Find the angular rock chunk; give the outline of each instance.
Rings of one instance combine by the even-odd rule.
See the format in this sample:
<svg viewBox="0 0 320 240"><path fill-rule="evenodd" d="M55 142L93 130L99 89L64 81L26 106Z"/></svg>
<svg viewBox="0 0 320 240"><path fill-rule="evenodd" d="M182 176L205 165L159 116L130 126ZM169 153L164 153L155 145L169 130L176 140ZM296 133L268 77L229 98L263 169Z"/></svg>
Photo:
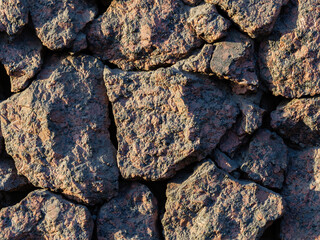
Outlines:
<svg viewBox="0 0 320 240"><path fill-rule="evenodd" d="M250 143L248 151L242 162L241 169L242 171L246 172L251 179L258 182L267 187L276 188L281 189L284 179L284 174L287 168L287 157L288 151L286 146L281 138L276 134L265 129L259 130Z"/></svg>
<svg viewBox="0 0 320 240"><path fill-rule="evenodd" d="M320 187L319 183L320 175L320 148L310 148L300 151L291 152L290 159L291 164L289 166L288 171L283 189L282 194L287 204L287 210L283 217L281 231L282 239L319 239L320 235Z"/></svg>
<svg viewBox="0 0 320 240"><path fill-rule="evenodd" d="M237 161L234 160L230 158L225 154L218 149L215 149L214 153L213 154L214 159L216 163L219 167L227 172L231 173L232 172L240 167Z"/></svg>
<svg viewBox="0 0 320 240"><path fill-rule="evenodd" d="M210 44L226 35L226 30L231 26L230 22L221 16L217 11L214 5L210 4L203 4L196 7L190 9L190 16L187 21L193 28L198 37L203 39Z"/></svg>
<svg viewBox="0 0 320 240"><path fill-rule="evenodd" d="M6 31L8 35L12 35L18 33L28 22L28 13L29 13L27 4L26 0L0 0L0 32L2 31Z"/></svg>
<svg viewBox="0 0 320 240"><path fill-rule="evenodd" d="M103 83L103 64L94 58L87 56L69 57L60 59L54 58L50 60L48 65L42 70L37 79L24 91L14 95L0 104L0 116L3 135L6 141L7 152L13 157L19 174L25 175L34 186L60 191L68 197L87 204L94 204L110 198L116 195L118 186L118 170L116 165L115 150L110 140L108 129L110 122L108 115L108 102Z"/></svg>
<svg viewBox="0 0 320 240"><path fill-rule="evenodd" d="M62 197L51 193L45 190L37 190L32 192L25 198L17 204L0 210L0 239L13 239L17 240L30 239L62 239L90 239L93 231L93 222L90 213L86 207L80 205L76 205L63 199Z"/></svg>
<svg viewBox="0 0 320 240"><path fill-rule="evenodd" d="M260 72L263 79L275 96L280 95L289 98L296 98L309 95L312 96L320 93L320 75L319 66L320 62L319 41L320 35L319 31L320 25L320 17L319 13L320 3L318 0L292 0L285 9L285 11L277 23L273 33L266 41L262 42L260 49Z"/></svg>
<svg viewBox="0 0 320 240"><path fill-rule="evenodd" d="M201 0L181 0L186 4L187 4L191 6L195 6L199 4L199 3L203 1Z"/></svg>
<svg viewBox="0 0 320 240"><path fill-rule="evenodd" d="M147 239L160 239L156 225L158 213L157 206L157 202L148 188L140 184L134 183L124 187L119 192L119 196L110 201L102 206L99 212L97 220L97 238L100 239Z"/></svg>
<svg viewBox="0 0 320 240"><path fill-rule="evenodd" d="M11 86L11 91L16 92L20 91L26 88L30 84L30 79L36 75L40 69L42 64L42 45L38 38L27 31L24 31L22 34L11 40L6 36L4 34L0 35L0 61L4 66L8 75L10 76Z"/></svg>
<svg viewBox="0 0 320 240"><path fill-rule="evenodd" d="M236 104L230 98L227 92L222 91L209 79L180 72L174 68L162 68L155 71L145 72L128 72L117 70L110 70L106 67L104 76L109 98L112 103L117 128L117 136L119 144L117 159L121 174L125 178L142 178L148 180L156 180L168 178L174 175L177 170L182 168L192 161L199 160L203 158L215 148L220 139L236 120L239 111Z"/></svg>
<svg viewBox="0 0 320 240"><path fill-rule="evenodd" d="M254 183L250 183L245 181L238 181L223 171L217 168L211 160L207 160L197 166L192 175L183 175L172 180L168 185L166 194L167 198L164 215L162 222L164 233L166 239L259 239L265 228L282 215L284 211L283 201L281 196Z"/></svg>
<svg viewBox="0 0 320 240"><path fill-rule="evenodd" d="M319 146L320 144L320 96L315 98L295 99L286 104L283 104L277 107L277 109L271 113L271 126L281 135L285 138L289 139L293 142L302 146L306 145Z"/></svg>
<svg viewBox="0 0 320 240"><path fill-rule="evenodd" d="M96 7L84 0L51 0L53 1L41 0L34 1L32 0L28 0L29 2L30 13L37 35L43 44L45 46L52 50L55 50L67 47L76 39L77 35L85 26L89 22L93 20L97 12Z"/></svg>
<svg viewBox="0 0 320 240"><path fill-rule="evenodd" d="M131 70L135 68L145 70L149 70L156 67L170 64L174 64L177 60L182 58L189 54L192 49L200 46L202 42L195 34L187 23L189 7L183 4L182 1L170 0L156 1L158 0L135 0L131 1L113 0L106 12L100 17L94 21L89 30L87 36L91 51L97 56L104 60L108 60L112 63L125 70Z"/></svg>
<svg viewBox="0 0 320 240"><path fill-rule="evenodd" d="M272 30L278 16L281 10L281 7L289 1L287 0L205 0L205 2L211 3L217 5L228 14L229 17L245 32L251 37L254 38L265 35L269 34Z"/></svg>

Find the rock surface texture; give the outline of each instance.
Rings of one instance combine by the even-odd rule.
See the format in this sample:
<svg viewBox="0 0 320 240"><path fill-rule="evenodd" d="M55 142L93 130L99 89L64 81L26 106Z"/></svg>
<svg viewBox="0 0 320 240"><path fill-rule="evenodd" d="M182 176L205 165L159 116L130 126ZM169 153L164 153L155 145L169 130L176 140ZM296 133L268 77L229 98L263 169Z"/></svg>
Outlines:
<svg viewBox="0 0 320 240"><path fill-rule="evenodd" d="M133 183L135 184L128 185L119 190L119 196L118 196L102 206L99 212L97 220L97 238L102 240L105 239L153 239L155 240L160 239L157 228L157 216L158 218L157 202L155 198L147 187L141 184Z"/></svg>
<svg viewBox="0 0 320 240"><path fill-rule="evenodd" d="M50 240L59 239L90 239L93 231L93 222L90 213L86 207L68 202L61 197L44 190L37 190L32 192L18 204L0 210L0 239L13 239L17 240L30 239L46 239Z"/></svg>
<svg viewBox="0 0 320 240"><path fill-rule="evenodd" d="M108 128L110 123L108 116L108 103L103 82L103 64L92 57L84 56L78 57L68 57L60 59L55 58L51 60L52 64L45 66L41 73L29 88L1 103L0 108L1 123L3 135L5 139L8 153L13 157L19 174L25 175L34 186L46 188L61 192L68 197L89 204L93 204L115 196L117 191L118 172L115 161L115 150L109 138Z"/></svg>

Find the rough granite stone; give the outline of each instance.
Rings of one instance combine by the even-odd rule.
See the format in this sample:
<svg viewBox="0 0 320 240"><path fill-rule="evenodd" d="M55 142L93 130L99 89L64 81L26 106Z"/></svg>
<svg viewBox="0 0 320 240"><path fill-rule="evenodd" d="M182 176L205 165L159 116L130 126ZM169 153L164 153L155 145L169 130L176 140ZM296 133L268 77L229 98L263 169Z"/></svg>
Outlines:
<svg viewBox="0 0 320 240"><path fill-rule="evenodd" d="M289 139L294 143L298 144L302 146L308 145L315 146L320 146L320 97L315 98L295 99L287 103L284 103L278 106L276 110L271 113L271 124L272 128L276 130L280 135L287 139Z"/></svg>
<svg viewBox="0 0 320 240"><path fill-rule="evenodd" d="M105 87L103 83L103 64L95 58L87 56L70 57L58 59L53 57L39 74L37 79L24 91L14 95L0 104L0 116L2 129L8 153L13 157L19 174L26 176L34 186L45 188L60 192L69 198L88 204L95 204L116 196L118 185L118 170L116 165L115 150L110 140L108 128L110 123L108 116L108 102Z"/></svg>
<svg viewBox="0 0 320 240"><path fill-rule="evenodd" d="M126 239L147 240L151 239L155 240L160 239L157 228L157 220L158 214L156 197L155 198L147 187L141 184L133 183L123 187L119 192L118 196L102 206L99 212L97 220L97 240L107 240L111 239L118 240Z"/></svg>
<svg viewBox="0 0 320 240"><path fill-rule="evenodd" d="M272 30L277 18L280 13L282 6L286 4L289 0L205 0L205 2L211 3L217 5L228 14L229 17L245 32L251 37L254 38L265 35L269 34Z"/></svg>
<svg viewBox="0 0 320 240"><path fill-rule="evenodd" d="M82 0L40 0L36 1L28 0L29 4L30 13L37 35L43 44L51 50L57 50L69 46L76 38L78 33L85 27L87 23L93 20L97 12L96 8L93 4L89 4L88 1Z"/></svg>
<svg viewBox="0 0 320 240"><path fill-rule="evenodd" d="M248 151L244 157L242 161L241 170L247 173L249 178L267 187L281 189L284 179L284 175L287 168L287 163L288 161L287 156L288 152L287 148L282 139L275 133L265 129L260 129L257 133L253 138L249 145Z"/></svg>
<svg viewBox="0 0 320 240"><path fill-rule="evenodd" d="M186 22L191 25L195 32L198 37L204 40L209 43L212 43L227 35L226 34L227 29L231 26L230 22L221 16L217 11L214 5L205 3L193 8L191 8L190 12L190 16Z"/></svg>
<svg viewBox="0 0 320 240"><path fill-rule="evenodd" d="M240 181L235 179L223 171L217 168L211 160L207 160L198 165L192 175L183 175L174 179L168 184L166 193L167 199L165 208L166 210L162 219L165 239L195 239L199 240L204 239L259 239L265 229L275 220L282 216L284 209L283 201L281 196L271 191L256 184L245 181Z"/></svg>
<svg viewBox="0 0 320 240"><path fill-rule="evenodd" d="M275 96L279 95L289 98L297 98L308 95L313 96L320 93L320 75L319 66L320 62L319 41L320 35L319 31L320 25L320 2L317 0L291 0L277 23L272 35L261 44L259 57L260 61L260 68L261 76Z"/></svg>
<svg viewBox="0 0 320 240"><path fill-rule="evenodd" d="M176 171L182 168L192 161L200 160L211 153L227 130L233 125L239 112L237 105L230 97L228 93L219 89L217 85L209 79L181 72L174 68L161 68L155 71L143 72L129 72L105 68L104 76L109 98L113 105L113 111L117 128L117 138L119 144L117 158L121 174L125 178L142 178L148 180L158 180L172 177Z"/></svg>
<svg viewBox="0 0 320 240"><path fill-rule="evenodd" d="M34 77L39 71L41 67L42 63L42 45L38 38L32 34L28 31L23 31L21 34L12 40L4 34L0 34L0 61L4 66L8 75L10 76L11 86L11 92L17 92L23 90L30 84L30 79Z"/></svg>
<svg viewBox="0 0 320 240"><path fill-rule="evenodd" d="M287 209L283 217L281 229L281 239L289 240L294 239L320 239L320 187L319 183L320 177L320 148L307 148L301 151L290 151L290 162L285 182L282 193L281 193L287 204Z"/></svg>
<svg viewBox="0 0 320 240"><path fill-rule="evenodd" d="M185 57L195 48L200 46L202 42L196 35L187 22L189 15L190 7L182 3L182 1L170 0L156 1L158 0L135 0L131 1L113 0L105 13L97 19L95 19L88 32L87 36L91 51L103 60L107 60L116 65L124 70L130 70L134 69L149 70L163 65L174 64L177 60Z"/></svg>
<svg viewBox="0 0 320 240"><path fill-rule="evenodd" d="M7 34L11 35L16 34L21 31L21 30L28 22L28 13L29 13L27 4L26 0L0 0L0 32L5 30Z"/></svg>
<svg viewBox="0 0 320 240"><path fill-rule="evenodd" d="M17 240L34 239L41 239L54 240L59 239L63 240L72 239L90 239L93 231L93 222L90 213L86 207L69 202L60 196L51 193L45 190L37 190L32 192L18 204L0 210L0 239L13 239Z"/></svg>

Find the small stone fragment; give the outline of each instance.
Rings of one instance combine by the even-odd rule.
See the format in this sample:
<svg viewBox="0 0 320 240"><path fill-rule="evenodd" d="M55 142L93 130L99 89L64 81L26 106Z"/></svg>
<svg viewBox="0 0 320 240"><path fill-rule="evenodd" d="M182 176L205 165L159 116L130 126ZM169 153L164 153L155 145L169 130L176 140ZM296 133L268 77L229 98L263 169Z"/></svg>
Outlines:
<svg viewBox="0 0 320 240"><path fill-rule="evenodd" d="M195 6L199 4L199 3L203 1L204 0L181 0L186 4L187 4L191 6Z"/></svg>
<svg viewBox="0 0 320 240"><path fill-rule="evenodd" d="M320 177L320 148L309 148L301 151L291 151L290 156L290 163L282 193L281 193L287 204L287 210L283 217L281 229L281 239L287 240L296 239L320 239L320 187L319 183Z"/></svg>
<svg viewBox="0 0 320 240"><path fill-rule="evenodd" d="M162 219L162 223L164 231L165 239L195 239L199 240L210 239L259 239L265 229L275 220L281 217L284 211L283 201L281 196L271 191L256 184L245 181L240 181L235 179L223 171L217 168L211 160L207 160L198 165L191 176L187 174L177 177L168 184L166 194L167 198L164 217Z"/></svg>
<svg viewBox="0 0 320 240"><path fill-rule="evenodd" d="M51 50L57 50L69 46L76 37L79 32L85 27L87 23L93 20L97 12L96 7L84 0L36 0L38 1L28 0L29 4L30 14L37 34L43 45L47 47Z"/></svg>
<svg viewBox="0 0 320 240"><path fill-rule="evenodd" d="M229 94L221 89L208 78L181 72L174 68L161 68L155 71L145 72L129 72L105 68L105 82L109 98L112 103L117 129L117 136L119 145L117 159L121 174L125 178L142 178L148 180L158 180L168 178L174 175L176 171L182 168L191 162L202 159L214 149L227 129L231 128L239 112L236 103L231 100Z"/></svg>
<svg viewBox="0 0 320 240"><path fill-rule="evenodd" d="M79 52L87 48L87 42L86 35L83 33L79 33L76 38L72 44L71 51L74 53Z"/></svg>
<svg viewBox="0 0 320 240"><path fill-rule="evenodd" d="M215 149L214 153L213 154L213 159L214 159L216 164L222 169L229 173L233 172L234 171L240 167L238 163L234 160L230 158L225 154L218 149Z"/></svg>
<svg viewBox="0 0 320 240"><path fill-rule="evenodd" d="M273 32L268 39L261 43L259 56L260 62L260 71L262 78L275 96L283 96L287 98L297 98L308 95L313 96L320 93L320 73L319 69L320 61L319 42L320 34L319 30L320 26L320 14L319 16L320 2L317 0L291 0L286 8L284 8L284 12L277 23Z"/></svg>
<svg viewBox="0 0 320 240"><path fill-rule="evenodd" d="M110 140L108 128L110 124L108 116L108 102L105 87L103 83L103 64L95 58L87 56L70 57L60 58L53 57L43 69L36 80L24 91L14 95L0 104L0 116L2 132L6 142L7 153L13 157L19 174L26 176L34 186L61 192L68 197L87 204L95 204L111 198L117 194L118 182L118 170L116 165L115 150Z"/></svg>
<svg viewBox="0 0 320 240"><path fill-rule="evenodd" d="M28 22L28 12L29 14L28 7L26 1L27 0L0 0L0 32L2 31L6 31L6 33L10 35L17 34Z"/></svg>
<svg viewBox="0 0 320 240"><path fill-rule="evenodd" d="M86 207L80 205L76 205L63 199L62 197L51 193L45 190L37 190L32 192L18 204L0 210L0 239L13 239L17 240L30 239L44 239L53 240L57 239L61 240L74 239L90 239L93 231L93 221L89 211Z"/></svg>
<svg viewBox="0 0 320 240"><path fill-rule="evenodd" d="M0 60L4 66L8 75L10 76L11 86L11 92L18 92L25 89L30 83L30 79L36 75L39 71L41 67L42 63L42 45L38 38L27 31L24 31L23 33L12 40L8 38L5 34L0 34Z"/></svg>
<svg viewBox="0 0 320 240"><path fill-rule="evenodd" d="M153 239L155 240L160 239L159 236L156 224L158 215L157 202L155 198L147 187L141 184L135 183L124 187L119 191L119 195L101 207L97 220L97 237L99 240L112 239L116 240L129 239L146 239L144 240Z"/></svg>
<svg viewBox="0 0 320 240"><path fill-rule="evenodd" d="M241 169L242 171L246 172L251 179L262 184L267 187L281 189L284 179L284 175L287 168L287 157L288 151L286 146L281 138L276 134L265 129L259 130L250 143L248 151L242 162Z"/></svg>
<svg viewBox="0 0 320 240"><path fill-rule="evenodd" d="M191 25L198 37L204 40L209 43L212 43L225 36L227 29L231 26L230 22L222 17L217 11L214 5L210 4L202 4L196 7L190 9L190 16L187 22Z"/></svg>
<svg viewBox="0 0 320 240"><path fill-rule="evenodd" d="M135 69L148 70L165 65L173 64L178 60L185 57L195 48L199 47L202 43L187 23L190 7L182 3L182 1L170 0L156 1L158 0L134 0L130 1L114 0L103 15L93 21L87 35L91 51L103 60L107 60L116 65L124 70L130 70Z"/></svg>
<svg viewBox="0 0 320 240"><path fill-rule="evenodd" d="M272 30L277 18L280 13L282 6L286 4L289 0L224 0L205 0L205 2L211 3L217 5L228 14L229 17L245 32L251 37L254 38L261 36L268 35Z"/></svg>
<svg viewBox="0 0 320 240"><path fill-rule="evenodd" d="M278 106L276 110L271 113L271 126L281 135L285 138L290 139L294 143L298 144L302 146L306 145L315 146L320 146L320 97L315 98L294 99L288 103L284 103Z"/></svg>

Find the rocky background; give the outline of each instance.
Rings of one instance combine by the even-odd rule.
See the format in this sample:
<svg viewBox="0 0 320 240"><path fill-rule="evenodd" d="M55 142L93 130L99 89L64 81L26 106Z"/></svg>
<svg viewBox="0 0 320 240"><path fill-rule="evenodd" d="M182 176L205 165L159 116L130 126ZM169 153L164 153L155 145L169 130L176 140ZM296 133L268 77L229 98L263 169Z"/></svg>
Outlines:
<svg viewBox="0 0 320 240"><path fill-rule="evenodd" d="M36 0L0 0L0 239L96 239L167 240L210 239L320 239L320 0Z"/></svg>

